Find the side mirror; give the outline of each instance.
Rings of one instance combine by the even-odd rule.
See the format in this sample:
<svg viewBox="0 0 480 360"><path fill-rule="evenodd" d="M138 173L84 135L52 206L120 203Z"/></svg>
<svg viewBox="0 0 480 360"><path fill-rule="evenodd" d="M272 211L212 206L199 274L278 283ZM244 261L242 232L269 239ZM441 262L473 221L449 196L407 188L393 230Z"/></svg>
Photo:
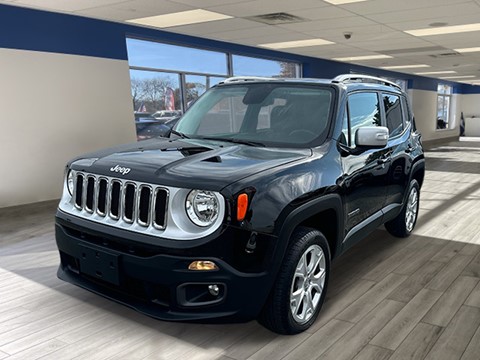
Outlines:
<svg viewBox="0 0 480 360"><path fill-rule="evenodd" d="M372 148L381 148L386 146L389 138L389 131L387 127L360 127L355 134L355 142L357 147Z"/></svg>

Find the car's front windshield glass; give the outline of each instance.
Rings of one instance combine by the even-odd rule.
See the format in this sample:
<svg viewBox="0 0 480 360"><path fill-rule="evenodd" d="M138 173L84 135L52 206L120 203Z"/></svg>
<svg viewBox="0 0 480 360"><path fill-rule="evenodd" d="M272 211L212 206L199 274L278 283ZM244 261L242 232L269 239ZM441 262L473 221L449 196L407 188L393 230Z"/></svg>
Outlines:
<svg viewBox="0 0 480 360"><path fill-rule="evenodd" d="M195 102L178 123L176 130L192 138L205 138L285 147L292 146L309 146L325 137L328 131L332 109L333 89L327 86L280 83L257 83L253 84L240 84L219 86L211 89Z"/></svg>

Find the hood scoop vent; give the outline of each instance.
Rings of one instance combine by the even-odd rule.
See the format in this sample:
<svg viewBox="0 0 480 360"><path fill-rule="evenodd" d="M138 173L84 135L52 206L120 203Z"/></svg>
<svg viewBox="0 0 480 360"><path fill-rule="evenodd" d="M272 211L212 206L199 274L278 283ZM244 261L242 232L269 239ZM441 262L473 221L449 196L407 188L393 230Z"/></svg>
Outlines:
<svg viewBox="0 0 480 360"><path fill-rule="evenodd" d="M178 151L180 151L184 157L189 157L189 156L198 154L213 150L211 148L203 147L190 147L188 148L179 148Z"/></svg>
<svg viewBox="0 0 480 360"><path fill-rule="evenodd" d="M221 163L222 161L222 160L220 156L213 156L215 157L211 157L203 160L201 160L206 162Z"/></svg>

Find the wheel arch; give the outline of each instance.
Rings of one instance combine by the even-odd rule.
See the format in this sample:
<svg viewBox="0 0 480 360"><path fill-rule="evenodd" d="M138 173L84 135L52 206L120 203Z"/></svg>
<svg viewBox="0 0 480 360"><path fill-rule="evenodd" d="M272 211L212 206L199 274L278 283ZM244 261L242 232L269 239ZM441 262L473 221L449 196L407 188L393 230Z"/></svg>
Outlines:
<svg viewBox="0 0 480 360"><path fill-rule="evenodd" d="M312 200L297 207L286 216L278 230L279 242L279 250L281 253L277 255L276 259L283 259L287 248L290 242L291 236L293 232L297 227L302 226L309 227L320 231L326 238L330 247L331 257L333 258L341 252L342 236L344 228L343 207L340 195L336 194L329 194Z"/></svg>
<svg viewBox="0 0 480 360"><path fill-rule="evenodd" d="M418 184L419 182L419 187L421 188L423 184L425 173L425 159L423 158L418 160L412 165L412 166L410 178L410 182L413 179L417 180Z"/></svg>

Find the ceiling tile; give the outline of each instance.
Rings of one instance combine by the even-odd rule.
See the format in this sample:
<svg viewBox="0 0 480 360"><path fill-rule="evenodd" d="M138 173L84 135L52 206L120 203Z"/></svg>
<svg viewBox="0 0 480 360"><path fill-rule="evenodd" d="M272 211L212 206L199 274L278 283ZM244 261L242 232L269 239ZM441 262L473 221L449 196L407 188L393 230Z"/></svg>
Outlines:
<svg viewBox="0 0 480 360"><path fill-rule="evenodd" d="M471 3L471 0L434 0L436 5L432 6L432 0L404 0L400 1L396 0L376 0L374 1L368 1L349 4L341 5L341 7L360 15L365 15L383 13L390 13L394 14L403 10L418 10L423 9L422 12L428 13L432 7L447 5L467 3Z"/></svg>
<svg viewBox="0 0 480 360"><path fill-rule="evenodd" d="M373 25L377 25L377 23L362 17L353 17L343 18L340 21L337 19L320 20L303 22L301 23L290 24L276 25L279 27L290 30L295 31L304 32L308 31L313 32L328 29L341 29L349 27L362 26Z"/></svg>
<svg viewBox="0 0 480 360"><path fill-rule="evenodd" d="M398 39L392 39L384 40L378 39L370 41L363 41L355 43L354 45L359 48L372 51L380 51L378 52L386 51L390 52L396 50L418 48L422 48L432 46L432 44L428 42L424 41L420 39L404 40L396 38Z"/></svg>
<svg viewBox="0 0 480 360"><path fill-rule="evenodd" d="M354 45L360 42L365 41L384 40L388 41L404 37L410 40L410 37L402 32L394 30L383 25L369 25L361 27L353 26L348 26L337 29L329 29L309 31L302 31L305 33L312 36L316 36L328 38L330 40L339 43L344 43L347 45ZM346 33L350 33L351 38L346 39L344 35Z"/></svg>
<svg viewBox="0 0 480 360"><path fill-rule="evenodd" d="M427 25L434 22L438 22L443 21L440 19L447 19L455 17L460 19L465 16L477 16L477 21L480 14L480 6L470 2L468 3L464 3L452 5L430 7L427 12L425 9L420 10L418 9L414 9L402 11L393 11L368 15L367 17L372 20L388 24L400 22L418 21Z"/></svg>
<svg viewBox="0 0 480 360"><path fill-rule="evenodd" d="M315 20L331 19L336 18L350 17L355 14L351 12L336 6L327 5L322 7L311 8L300 10L293 10L289 11L290 14L301 17L306 19Z"/></svg>
<svg viewBox="0 0 480 360"><path fill-rule="evenodd" d="M215 33L227 31L227 32L240 30L247 29L254 27L258 27L259 24L255 22L243 19L235 18L229 19L216 21L214 26L209 22L187 25L171 27L165 30L172 32L176 32L184 34L189 34L199 36Z"/></svg>
<svg viewBox="0 0 480 360"><path fill-rule="evenodd" d="M302 34L292 32L288 32L281 35L279 34L265 35L254 37L255 38L250 37L242 39L235 40L244 44L255 45L269 43L280 42L291 41L311 39L312 38ZM293 49L288 49L288 52L292 52ZM328 44L323 46L329 46Z"/></svg>
<svg viewBox="0 0 480 360"><path fill-rule="evenodd" d="M219 39L229 41L233 41L239 39L244 39L251 38L249 39L257 38L259 33L263 36L267 36L274 35L279 38L283 38L282 36L290 33L290 31L272 26L262 25L264 26L249 27L251 28L229 31L216 32L209 35L216 39Z"/></svg>
<svg viewBox="0 0 480 360"><path fill-rule="evenodd" d="M108 5L117 4L123 2L118 0L77 0L73 1L57 0L19 0L15 2L27 6L46 8L59 11L73 11L85 9L93 7Z"/></svg>
<svg viewBox="0 0 480 360"><path fill-rule="evenodd" d="M103 6L76 11L75 13L79 15L88 16L118 21L121 20L128 20L151 16L166 14L190 10L195 9L186 5L174 3L166 0L131 0L129 1L124 1L120 3L107 6Z"/></svg>
<svg viewBox="0 0 480 360"><path fill-rule="evenodd" d="M205 9L210 7L223 5L227 4L242 3L250 2L253 0L200 0L202 1L196 0L172 0L172 2L192 6L192 7Z"/></svg>
<svg viewBox="0 0 480 360"><path fill-rule="evenodd" d="M324 58L343 57L348 56L359 50L349 46L335 44L337 45L330 45L327 47L321 47L308 49L304 48L305 49L296 49L299 53L303 55Z"/></svg>
<svg viewBox="0 0 480 360"><path fill-rule="evenodd" d="M242 17L258 15L281 12L290 12L296 10L301 10L315 8L317 8L323 3L318 0L298 0L294 1L290 0L256 0L254 1L243 2L232 4L210 7L209 10L210 10L238 17Z"/></svg>

